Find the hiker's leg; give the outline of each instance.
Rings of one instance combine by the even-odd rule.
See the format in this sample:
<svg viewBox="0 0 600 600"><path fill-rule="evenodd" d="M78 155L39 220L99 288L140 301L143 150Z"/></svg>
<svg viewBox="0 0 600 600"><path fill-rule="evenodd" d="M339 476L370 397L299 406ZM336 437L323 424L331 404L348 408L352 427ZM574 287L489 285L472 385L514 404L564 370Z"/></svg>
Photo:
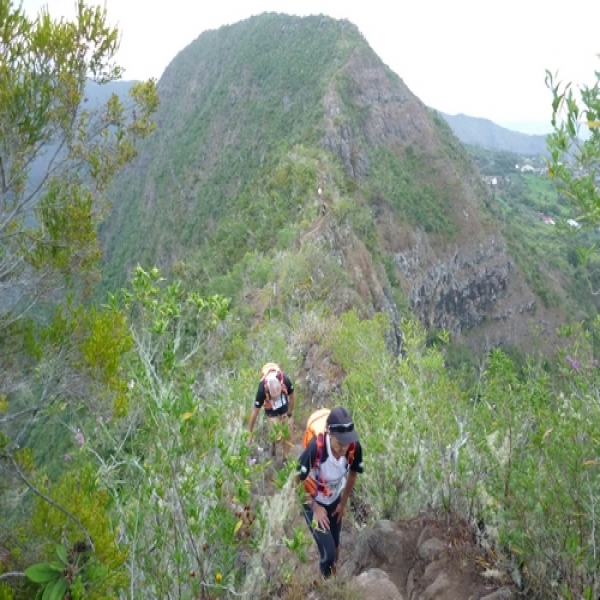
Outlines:
<svg viewBox="0 0 600 600"><path fill-rule="evenodd" d="M269 416L269 422L270 438L273 434L276 426L279 421L279 417L277 416ZM275 459L276 455L276 441L278 440L273 440L271 444L271 454Z"/></svg>
<svg viewBox="0 0 600 600"><path fill-rule="evenodd" d="M285 461L288 457L291 449L293 445L293 420L288 418L287 413L281 416L281 420L283 427L287 426L288 431L288 435L283 437L282 444L283 442L283 457Z"/></svg>
<svg viewBox="0 0 600 600"><path fill-rule="evenodd" d="M321 574L325 577L331 576L335 563L336 550L335 543L330 531L325 531L319 528L314 528L312 523L313 515L310 505L304 503L303 508L304 515L313 536L317 544L320 556L319 566Z"/></svg>
<svg viewBox="0 0 600 600"><path fill-rule="evenodd" d="M342 525L342 521L340 518L339 522L337 516L332 514L335 509L339 503L339 499L330 506L332 507L328 507L328 513L330 520L330 530L334 543L336 551L335 556L335 562L333 571L335 575L336 568L339 564L340 546L340 540Z"/></svg>

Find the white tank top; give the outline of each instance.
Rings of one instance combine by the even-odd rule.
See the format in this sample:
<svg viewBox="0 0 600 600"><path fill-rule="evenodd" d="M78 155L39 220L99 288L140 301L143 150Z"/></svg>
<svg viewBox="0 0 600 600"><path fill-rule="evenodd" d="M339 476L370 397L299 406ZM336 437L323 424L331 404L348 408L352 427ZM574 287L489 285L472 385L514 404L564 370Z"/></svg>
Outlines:
<svg viewBox="0 0 600 600"><path fill-rule="evenodd" d="M321 462L317 474L317 469L312 469L309 476L316 480L320 481L324 480L326 486L332 495L327 496L320 492L316 495L316 501L324 505L329 505L336 501L340 496L346 484L346 474L348 470L348 462L345 455L338 459L335 458L331 449L329 435L325 435L325 439L327 458L324 462Z"/></svg>

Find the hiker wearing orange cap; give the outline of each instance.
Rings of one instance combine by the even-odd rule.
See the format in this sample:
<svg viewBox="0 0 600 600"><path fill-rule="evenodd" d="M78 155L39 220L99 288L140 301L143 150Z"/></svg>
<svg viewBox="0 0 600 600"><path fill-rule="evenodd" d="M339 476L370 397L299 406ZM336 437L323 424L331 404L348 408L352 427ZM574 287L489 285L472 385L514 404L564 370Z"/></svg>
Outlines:
<svg viewBox="0 0 600 600"><path fill-rule="evenodd" d="M287 423L290 433L290 439L293 432L293 411L295 403L295 393L293 383L276 363L267 363L261 371L261 379L259 383L249 424L249 436L248 443L252 443L254 426L262 406L272 426L278 423ZM291 444L284 441L283 453L285 459L288 455ZM272 452L275 455L275 443L273 443Z"/></svg>

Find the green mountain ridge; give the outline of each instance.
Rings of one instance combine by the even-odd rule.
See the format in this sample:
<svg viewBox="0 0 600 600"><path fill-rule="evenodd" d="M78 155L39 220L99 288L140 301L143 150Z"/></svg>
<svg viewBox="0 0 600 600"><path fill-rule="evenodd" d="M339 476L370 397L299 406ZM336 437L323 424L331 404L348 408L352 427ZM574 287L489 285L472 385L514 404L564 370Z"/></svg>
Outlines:
<svg viewBox="0 0 600 600"><path fill-rule="evenodd" d="M552 302L536 297L535 278L519 267L518 257L510 255L494 212L485 207L488 194L475 165L442 116L429 110L376 55L353 24L324 17L301 18L269 13L203 34L174 59L159 82L158 130L143 145L137 160L111 189L114 211L102 232L106 258L105 277L108 288L122 285L136 263L180 269L207 290L225 291L240 298L240 266L248 254L272 257L278 252L304 252L309 231L322 228L330 238L329 249L321 248L322 261L332 252L352 276L338 292L342 298L359 297L364 314L386 311L397 325L403 311L414 313L430 330L445 329L474 346L527 344L530 325L544 322L543 333L551 338L566 312L582 314L577 302L554 276L550 278ZM329 297L329 304L347 308L350 304ZM342 247L359 245L360 258Z"/></svg>

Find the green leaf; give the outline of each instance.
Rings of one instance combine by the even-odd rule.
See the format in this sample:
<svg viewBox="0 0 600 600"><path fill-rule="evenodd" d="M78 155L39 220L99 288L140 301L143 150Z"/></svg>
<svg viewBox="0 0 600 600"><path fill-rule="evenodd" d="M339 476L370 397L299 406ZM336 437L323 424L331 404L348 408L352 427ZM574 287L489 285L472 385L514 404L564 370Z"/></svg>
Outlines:
<svg viewBox="0 0 600 600"><path fill-rule="evenodd" d="M56 555L61 562L65 565L69 564L68 563L67 553L66 549L62 544L58 544L56 547L55 551Z"/></svg>
<svg viewBox="0 0 600 600"><path fill-rule="evenodd" d="M42 600L62 600L64 596L67 589L67 582L65 578L62 577L55 582L48 583L46 589L48 592L47 598L45 590Z"/></svg>
<svg viewBox="0 0 600 600"><path fill-rule="evenodd" d="M58 577L57 571L52 568L48 563L38 563L27 568L25 571L26 576L33 582L38 583L42 583L50 581Z"/></svg>
<svg viewBox="0 0 600 600"><path fill-rule="evenodd" d="M52 589L55 582L49 582L45 585L41 599L42 600L49 600L51 592Z"/></svg>

